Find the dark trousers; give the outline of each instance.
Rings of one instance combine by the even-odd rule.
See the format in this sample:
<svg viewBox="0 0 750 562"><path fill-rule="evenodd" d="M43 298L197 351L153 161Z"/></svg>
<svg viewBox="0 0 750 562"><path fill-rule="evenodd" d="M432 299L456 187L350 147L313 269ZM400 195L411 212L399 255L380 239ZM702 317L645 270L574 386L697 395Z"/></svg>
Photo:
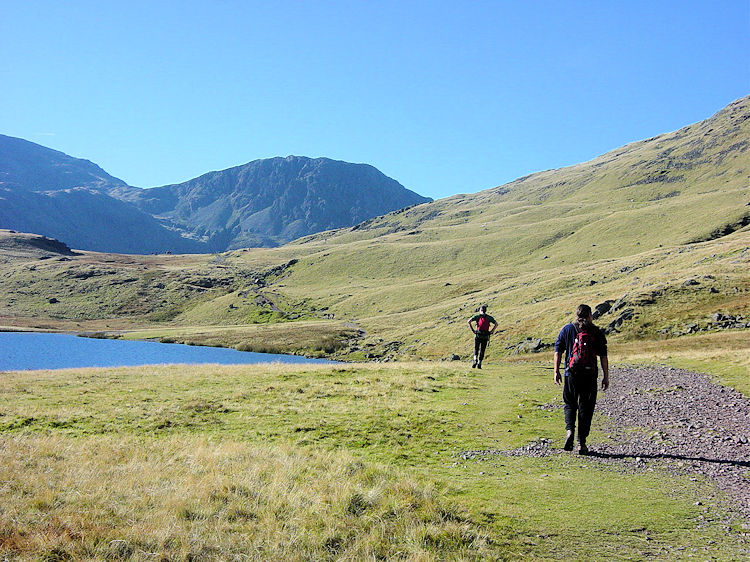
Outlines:
<svg viewBox="0 0 750 562"><path fill-rule="evenodd" d="M484 357L486 348L489 341L489 335L485 336L479 334L475 336L475 340L474 357L477 362L481 362Z"/></svg>
<svg viewBox="0 0 750 562"><path fill-rule="evenodd" d="M589 434L597 397L597 378L590 376L577 377L568 374L564 379L563 395L566 430L573 431L576 425L576 415L578 419L578 441L585 441Z"/></svg>

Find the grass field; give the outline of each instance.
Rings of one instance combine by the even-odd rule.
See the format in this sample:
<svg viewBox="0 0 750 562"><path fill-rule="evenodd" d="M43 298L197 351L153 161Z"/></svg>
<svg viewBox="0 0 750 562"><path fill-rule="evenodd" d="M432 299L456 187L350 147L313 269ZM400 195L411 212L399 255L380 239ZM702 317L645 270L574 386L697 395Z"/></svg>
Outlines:
<svg viewBox="0 0 750 562"><path fill-rule="evenodd" d="M264 559L403 559L408 560L479 559L663 559L702 558L739 559L748 553L737 522L728 525L714 501L710 484L651 471L628 476L585 458L559 454L541 459L495 456L483 461L462 459L460 451L514 448L545 437L559 445L562 428L561 411L544 405L560 405L559 390L551 383L550 370L539 364L499 363L474 372L462 365L422 362L317 366L185 366L22 372L5 373L0 382L4 402L0 410L0 438L4 461L0 466L0 549L7 559Z"/></svg>

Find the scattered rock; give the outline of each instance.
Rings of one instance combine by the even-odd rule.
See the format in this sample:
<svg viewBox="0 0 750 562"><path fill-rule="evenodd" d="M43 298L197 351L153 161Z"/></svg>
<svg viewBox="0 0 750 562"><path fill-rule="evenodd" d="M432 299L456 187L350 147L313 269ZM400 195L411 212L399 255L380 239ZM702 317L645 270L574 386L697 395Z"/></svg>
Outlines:
<svg viewBox="0 0 750 562"><path fill-rule="evenodd" d="M676 336L692 334L714 330L737 330L750 328L750 319L740 315L734 315L719 313L717 312L712 315L709 320L689 323L678 329L666 328L659 330L659 333L670 334Z"/></svg>
<svg viewBox="0 0 750 562"><path fill-rule="evenodd" d="M592 314L593 318L596 319L609 312L612 307L614 300L607 300L603 302L596 305Z"/></svg>
<svg viewBox="0 0 750 562"><path fill-rule="evenodd" d="M60 302L57 298L53 297L54 298L50 298L48 301L49 304L55 304Z"/></svg>
<svg viewBox="0 0 750 562"><path fill-rule="evenodd" d="M750 399L731 389L713 384L706 375L660 366L632 368L613 368L610 389L601 395L597 408L607 426L602 429L610 435L611 440L593 448L605 462L627 462L634 457L662 463L668 469L676 472L701 474L715 480L719 488L728 494L745 517L750 516L750 488L744 475L750 465L747 437L750 433ZM631 431L634 426L646 431Z"/></svg>
<svg viewBox="0 0 750 562"><path fill-rule="evenodd" d="M112 275L116 273L114 270L106 269L100 269L93 267L88 267L84 268L76 269L71 269L66 272L66 276L76 279L80 279L84 280L92 277L108 275Z"/></svg>
<svg viewBox="0 0 750 562"><path fill-rule="evenodd" d="M611 333L615 331L622 326L623 323L633 318L635 313L634 309L629 308L622 311L619 316L610 323L603 331L607 334Z"/></svg>

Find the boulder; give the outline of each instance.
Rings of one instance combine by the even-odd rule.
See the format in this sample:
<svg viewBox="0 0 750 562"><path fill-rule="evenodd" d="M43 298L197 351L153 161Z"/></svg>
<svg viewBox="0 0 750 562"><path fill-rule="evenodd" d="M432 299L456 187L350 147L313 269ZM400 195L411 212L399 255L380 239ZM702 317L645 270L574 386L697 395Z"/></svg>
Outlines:
<svg viewBox="0 0 750 562"><path fill-rule="evenodd" d="M622 308L623 308L629 304L627 299L629 295L625 294L627 295L624 295L618 299L613 303L611 308L611 312L614 312Z"/></svg>
<svg viewBox="0 0 750 562"><path fill-rule="evenodd" d="M604 314L610 311L614 302L616 302L612 300L607 300L603 302L596 305L592 314L593 318L596 319L600 317Z"/></svg>
<svg viewBox="0 0 750 562"><path fill-rule="evenodd" d="M623 323L633 318L635 312L633 308L629 308L622 311L619 316L610 323L603 331L607 334L615 331L622 326Z"/></svg>
<svg viewBox="0 0 750 562"><path fill-rule="evenodd" d="M518 343L515 347L513 354L528 353L537 353L550 346L550 344L543 343L541 339L537 338L527 337L526 339Z"/></svg>

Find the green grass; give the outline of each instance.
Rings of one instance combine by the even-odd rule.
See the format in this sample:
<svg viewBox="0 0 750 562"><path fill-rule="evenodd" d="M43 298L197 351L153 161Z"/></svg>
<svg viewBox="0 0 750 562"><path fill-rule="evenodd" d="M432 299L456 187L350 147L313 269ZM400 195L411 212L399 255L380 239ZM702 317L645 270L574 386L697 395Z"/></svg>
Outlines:
<svg viewBox="0 0 750 562"><path fill-rule="evenodd" d="M379 557L413 559L642 559L649 557L676 559L692 554L740 559L744 547L736 530L726 533L709 484L655 471L629 475L591 460L562 454L540 459L491 456L483 460L464 460L459 453L466 450L511 449L543 437L559 445L563 427L561 410L542 406L562 403L547 366L493 362L480 372L461 364L417 363L311 366L176 366L5 373L1 380L0 439L5 454L0 489L0 544L4 552L27 560L58 550L82 559L108 556L116 548L138 560L150 552L181 560L192 554L225 559L254 547L258 558L322 559Z"/></svg>

